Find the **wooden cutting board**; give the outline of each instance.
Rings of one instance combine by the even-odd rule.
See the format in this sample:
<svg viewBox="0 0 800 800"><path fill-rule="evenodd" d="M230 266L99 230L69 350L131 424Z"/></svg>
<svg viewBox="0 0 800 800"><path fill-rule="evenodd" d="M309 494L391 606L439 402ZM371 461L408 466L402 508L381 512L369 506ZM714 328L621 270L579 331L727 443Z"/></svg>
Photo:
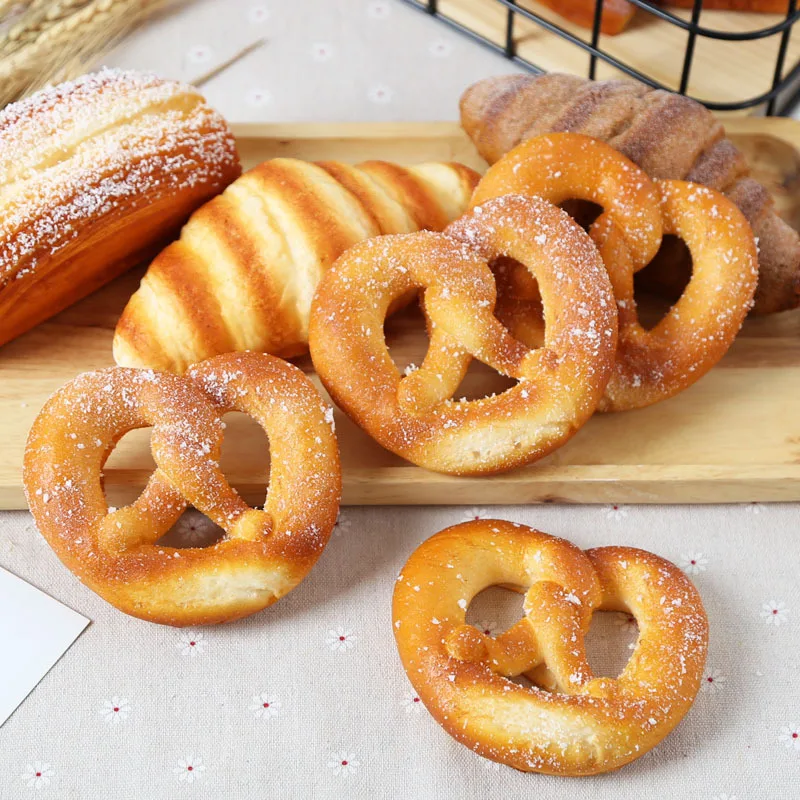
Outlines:
<svg viewBox="0 0 800 800"><path fill-rule="evenodd" d="M533 466L490 478L455 478L428 472L385 452L337 411L336 418L344 470L345 504L487 504L540 502L695 503L800 500L800 311L748 321L732 349L711 373L678 397L638 412L596 416L565 447ZM47 396L79 372L112 364L111 343L115 322L143 272L136 269L0 350L0 509L25 508L20 467L27 430ZM238 126L239 145L246 167L275 156L354 161L377 157L410 164L426 160L459 160L480 169L482 163L456 123L393 124ZM800 123L785 119L742 118L730 121L727 128L748 155L759 178L769 185L784 216L800 227ZM262 502L268 471L267 439L250 419L234 413L228 420L222 463L231 482L251 502ZM146 429L126 435L104 469L110 504L120 505L136 497L153 468ZM387 322L387 340L399 367L420 361L427 343L419 314L412 308ZM476 361L460 394L484 393L499 385L498 376Z"/></svg>

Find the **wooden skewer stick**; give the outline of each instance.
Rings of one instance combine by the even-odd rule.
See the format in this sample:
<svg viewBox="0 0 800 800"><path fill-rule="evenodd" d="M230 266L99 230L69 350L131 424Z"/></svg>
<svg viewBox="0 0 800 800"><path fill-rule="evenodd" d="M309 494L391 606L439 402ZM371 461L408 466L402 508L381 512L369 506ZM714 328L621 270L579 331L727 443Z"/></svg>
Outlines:
<svg viewBox="0 0 800 800"><path fill-rule="evenodd" d="M203 85L266 43L266 39L262 38L253 42L238 52L200 76L189 81L193 85L199 87Z"/></svg>

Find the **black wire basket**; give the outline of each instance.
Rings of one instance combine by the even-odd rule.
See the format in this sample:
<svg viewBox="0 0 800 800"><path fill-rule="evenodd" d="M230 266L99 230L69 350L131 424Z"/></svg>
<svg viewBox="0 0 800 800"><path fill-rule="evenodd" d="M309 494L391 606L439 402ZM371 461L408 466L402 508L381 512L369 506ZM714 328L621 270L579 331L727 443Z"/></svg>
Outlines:
<svg viewBox="0 0 800 800"><path fill-rule="evenodd" d="M764 111L769 115L787 115L800 99L800 53L791 51L790 44L794 25L800 18L797 0L788 0L786 15L775 21L775 14L767 18L772 24L752 30L728 30L704 24L703 0L696 0L685 18L644 0L629 0L640 15L650 15L647 24L669 26L685 34L685 42L680 46L672 83L647 68L647 64L636 63L613 52L610 44L616 37L603 36L601 29L604 1L596 0L592 29L582 32L573 26L559 24L555 16L536 3L525 0L402 0L407 4L421 10L526 69L538 73L549 71L520 48L520 28L535 26L587 54L585 73L592 79L598 77L598 65L604 65L653 87L688 94L713 110L723 112ZM691 84L698 46L714 41L728 43L737 48L735 57L740 66L759 68L764 74L765 89L754 95L723 100L695 94ZM721 87L731 65L732 51L728 50L713 63ZM774 57L765 56L763 49L757 53L748 49L753 43L774 42ZM494 29L478 23L476 7L493 15ZM744 16L755 25L764 15L742 12L725 12ZM558 64L560 70L575 71L568 66ZM705 16L720 12L706 12Z"/></svg>

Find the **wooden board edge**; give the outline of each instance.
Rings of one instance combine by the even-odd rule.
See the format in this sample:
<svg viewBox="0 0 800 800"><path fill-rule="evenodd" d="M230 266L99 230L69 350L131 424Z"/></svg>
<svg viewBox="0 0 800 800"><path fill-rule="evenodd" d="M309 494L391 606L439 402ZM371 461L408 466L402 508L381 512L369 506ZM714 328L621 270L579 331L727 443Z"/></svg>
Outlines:
<svg viewBox="0 0 800 800"><path fill-rule="evenodd" d="M408 504L417 505L457 504L580 503L723 503L800 501L800 468L793 465L772 465L760 467L718 466L594 466L577 465L568 467L534 467L491 478L456 478L424 472L411 465L370 470L349 470L345 476L344 505ZM431 139L466 138L458 122L320 123L245 123L232 126L237 136L273 139L349 139L386 138ZM772 135L800 149L800 121L783 118L739 118L725 121L731 134ZM19 510L27 507L21 487L6 483L0 477L0 510ZM129 476L114 475L113 482L130 487L131 500L150 475L137 471ZM249 480L238 482L233 482L249 502L263 502L264 487Z"/></svg>
<svg viewBox="0 0 800 800"><path fill-rule="evenodd" d="M308 122L272 123L231 123L230 128L237 139L259 138L270 139L378 139L409 138L413 139L442 138L465 135L457 121L439 121L427 122L418 122L338 122L330 123Z"/></svg>
<svg viewBox="0 0 800 800"><path fill-rule="evenodd" d="M648 466L598 466L572 465L523 469L491 477L455 477L426 472L422 480L417 467L393 467L380 470L380 485L376 486L374 470L351 470L344 476L343 505L508 505L553 503L576 504L655 504L781 502L800 501L800 465L773 465L750 467L706 465Z"/></svg>
<svg viewBox="0 0 800 800"><path fill-rule="evenodd" d="M330 123L308 122L273 123L232 123L230 127L237 138L294 139L374 139L409 138L413 139L458 137L466 135L457 121L434 121L430 122L340 122ZM727 117L722 120L728 133L735 135L754 134L766 134L775 136L800 149L800 120L784 117Z"/></svg>
<svg viewBox="0 0 800 800"><path fill-rule="evenodd" d="M654 466L585 465L533 467L491 477L456 477L427 472L410 465L372 469L350 469L345 472L342 505L506 505L553 503L576 504L706 504L765 502L800 502L800 465L688 465ZM150 476L149 472L138 470L121 470L110 475L115 504L125 504L134 501ZM21 486L0 485L0 510L25 510L27 506ZM232 484L247 502L256 505L264 502L265 484L231 477Z"/></svg>

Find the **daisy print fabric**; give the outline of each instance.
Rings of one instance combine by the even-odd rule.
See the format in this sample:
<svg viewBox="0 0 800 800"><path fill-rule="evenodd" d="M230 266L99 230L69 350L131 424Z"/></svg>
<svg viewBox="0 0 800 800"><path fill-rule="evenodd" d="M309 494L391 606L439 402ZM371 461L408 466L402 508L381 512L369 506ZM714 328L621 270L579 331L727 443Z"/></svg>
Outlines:
<svg viewBox="0 0 800 800"><path fill-rule="evenodd" d="M198 756L191 755L184 758L179 759L173 771L179 783L191 784L201 779L205 771L206 767L202 758Z"/></svg>
<svg viewBox="0 0 800 800"><path fill-rule="evenodd" d="M334 776L341 778L348 778L354 776L359 770L361 763L355 754L343 751L341 752L332 753L328 761L328 767Z"/></svg>
<svg viewBox="0 0 800 800"><path fill-rule="evenodd" d="M640 800L651 795L705 800L725 795L752 800L796 800L800 760L800 701L796 688L800 671L800 639L795 612L800 600L795 559L797 516L768 505L756 516L740 505L729 508L723 525L719 508L693 508L682 515L663 507L613 506L497 506L477 505L428 508L344 507L329 546L298 589L258 615L225 625L176 629L127 618L86 591L24 528L12 531L11 567L93 618L92 625L0 730L0 799L121 797L261 800L265 796L323 800L402 796L422 800L484 800L488 797L528 797L534 780L549 800L575 800L575 784L560 779L520 773L472 753L444 732L410 682L397 658L391 603L392 588L410 553L431 534L467 519L506 518L566 538L582 548L615 544L640 547L672 560L700 590L710 623L709 653L694 706L665 742L644 759L613 774L615 800ZM587 638L590 663L598 674L619 674L636 646L640 630L632 614L618 611L595 615ZM494 585L464 601L467 622L495 638L521 618L524 594ZM609 776L581 779L580 794L605 798ZM754 525L767 524L775 541L752 535ZM522 676L512 683L531 689Z"/></svg>
<svg viewBox="0 0 800 800"><path fill-rule="evenodd" d="M47 763L38 761L27 765L22 775L22 779L28 788L39 790L49 787L55 776L55 771L51 765Z"/></svg>
<svg viewBox="0 0 800 800"><path fill-rule="evenodd" d="M766 624L776 627L783 625L789 620L790 611L786 604L779 601L772 600L763 604L760 615Z"/></svg>
<svg viewBox="0 0 800 800"><path fill-rule="evenodd" d="M250 710L257 719L267 720L276 717L281 713L282 703L274 694L269 692L255 695L250 706Z"/></svg>
<svg viewBox="0 0 800 800"><path fill-rule="evenodd" d="M329 630L325 638L325 642L329 650L336 653L346 653L354 649L358 638L351 629L344 627L337 627Z"/></svg>
<svg viewBox="0 0 800 800"><path fill-rule="evenodd" d="M205 650L207 643L205 635L199 631L186 631L179 634L176 646L181 655L185 658L193 659L201 655Z"/></svg>
<svg viewBox="0 0 800 800"><path fill-rule="evenodd" d="M607 519L613 522L620 522L626 519L629 513L627 507L617 504L613 504L603 509L603 513Z"/></svg>
<svg viewBox="0 0 800 800"><path fill-rule="evenodd" d="M100 712L105 722L113 725L117 725L123 723L127 720L130 713L130 706L127 699L118 696L114 696L102 702Z"/></svg>
<svg viewBox="0 0 800 800"><path fill-rule="evenodd" d="M709 562L708 558L702 552L690 552L682 555L677 563L687 575L694 576L699 575L707 570Z"/></svg>

